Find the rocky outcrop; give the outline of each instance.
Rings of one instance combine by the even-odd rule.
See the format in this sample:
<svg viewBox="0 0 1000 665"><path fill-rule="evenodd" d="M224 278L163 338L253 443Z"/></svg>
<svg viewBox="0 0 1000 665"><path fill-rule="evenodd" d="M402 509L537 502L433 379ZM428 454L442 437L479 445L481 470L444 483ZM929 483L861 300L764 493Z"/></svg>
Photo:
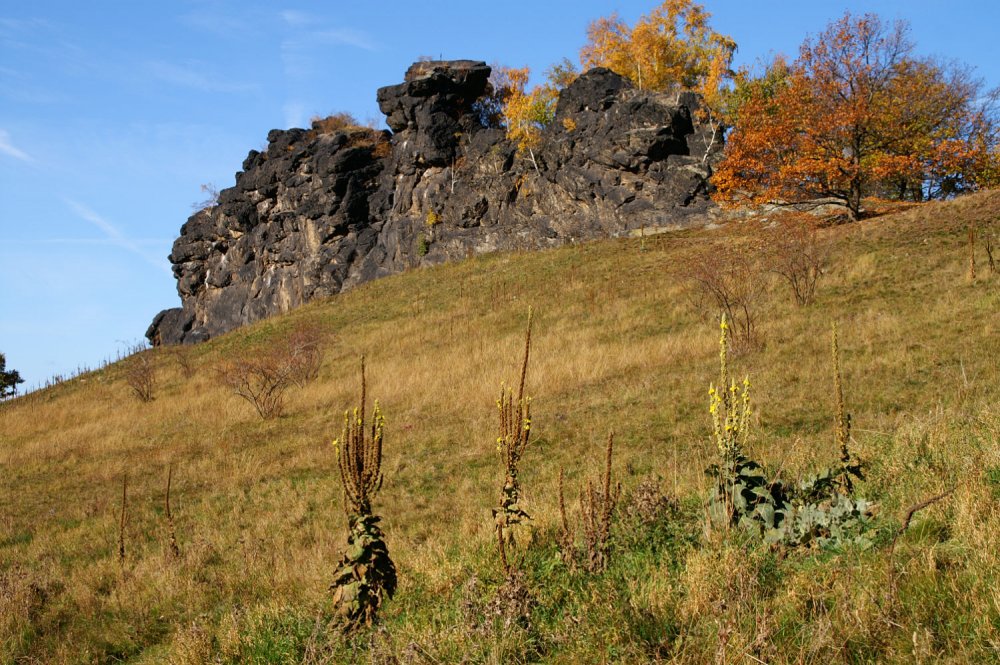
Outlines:
<svg viewBox="0 0 1000 665"><path fill-rule="evenodd" d="M377 98L391 133L356 127L272 130L265 152L250 151L233 188L221 191L217 204L193 215L183 226L170 256L183 306L159 313L146 333L153 344L194 343L368 280L412 268L498 250L537 248L591 238L627 234L634 229L693 224L708 218L708 178L722 148L721 135L699 119L699 99L691 93L672 96L636 90L629 81L606 69L591 69L560 93L554 121L544 129L539 147L522 155L501 129L488 126L481 101L488 88L489 66L475 60L414 63L401 84L379 89Z"/></svg>

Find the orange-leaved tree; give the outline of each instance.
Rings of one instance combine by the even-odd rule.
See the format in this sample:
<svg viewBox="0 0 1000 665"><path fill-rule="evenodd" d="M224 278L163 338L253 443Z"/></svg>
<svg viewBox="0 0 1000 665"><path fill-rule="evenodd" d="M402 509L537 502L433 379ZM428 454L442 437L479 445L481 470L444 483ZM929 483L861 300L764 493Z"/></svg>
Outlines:
<svg viewBox="0 0 1000 665"><path fill-rule="evenodd" d="M996 172L997 128L990 95L982 95L982 85L963 69L943 66L932 60L915 58L905 22L886 23L876 15L853 16L847 13L817 36L803 42L798 59L789 66L777 62L760 81L736 81L735 126L727 142L726 155L713 178L721 202L802 202L827 197L845 206L852 220L860 216L863 197L871 194L912 198L943 196L986 185Z"/></svg>

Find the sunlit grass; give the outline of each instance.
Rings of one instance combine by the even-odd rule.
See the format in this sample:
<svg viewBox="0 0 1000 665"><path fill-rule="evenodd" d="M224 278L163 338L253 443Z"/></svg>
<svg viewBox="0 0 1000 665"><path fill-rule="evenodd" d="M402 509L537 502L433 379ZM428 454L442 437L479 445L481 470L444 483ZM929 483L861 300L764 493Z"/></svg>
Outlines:
<svg viewBox="0 0 1000 665"><path fill-rule="evenodd" d="M703 470L712 458L707 388L717 375L717 314L697 305L677 268L685 251L725 231L682 232L638 240L605 241L535 253L488 256L384 279L191 349L193 377L163 352L154 401L142 404L131 395L120 364L2 405L0 417L0 662L180 662L359 659L397 657L406 662L493 662L710 661L721 654L730 662L920 661L983 662L1000 659L1000 616L997 488L1000 464L1000 280L981 267L976 282L967 281L967 224L1000 220L1000 194L988 193L823 230L835 242L831 271L820 281L816 304L800 309L777 280L760 312L764 349L732 360L732 373L752 375L757 412L751 453L792 477L837 459L828 330L838 321L847 410L853 414L855 449L870 467L860 491L878 502L886 530L906 506L957 484L954 497L926 509L896 549L895 564L903 573L896 597L888 598L886 550L778 557L737 538L704 537L699 502L708 489ZM356 401L357 358L368 358L369 394L378 396L386 416L385 483L376 503L401 580L396 599L384 607L384 630L346 645L324 630L329 584L346 528L333 449L344 409ZM525 564L540 596L533 631L504 637L470 631L461 608L464 590L474 573L490 588L498 582L490 512L502 474L495 450L495 406L500 380L515 381L529 304L536 312L527 392L533 397L533 439L520 470L525 509L534 517L535 543ZM651 475L686 505L673 530L614 557L606 574L593 578L568 575L555 562L556 482L561 465L571 490L595 471L592 462L610 429L615 431L615 467L626 492ZM317 381L288 391L284 416L267 422L222 386L213 369L238 350L265 345L303 323L319 325L327 353ZM163 499L170 464L174 470L171 502L182 556L170 559ZM126 566L117 565L118 510L123 474L129 486Z"/></svg>

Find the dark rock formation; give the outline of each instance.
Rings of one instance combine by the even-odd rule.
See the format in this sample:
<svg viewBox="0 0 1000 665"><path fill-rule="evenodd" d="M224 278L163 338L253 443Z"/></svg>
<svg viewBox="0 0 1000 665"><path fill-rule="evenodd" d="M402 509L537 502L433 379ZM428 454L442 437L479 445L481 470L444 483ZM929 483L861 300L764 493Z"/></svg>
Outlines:
<svg viewBox="0 0 1000 665"><path fill-rule="evenodd" d="M633 229L691 224L709 218L708 178L722 148L721 136L699 121L698 96L688 93L672 96L636 90L629 81L604 68L584 73L560 94L554 121L544 130L541 145L529 155L520 154L501 129L485 126L479 101L487 90L490 68L481 61L417 62L407 72L403 83L378 90L378 102L392 133L352 127L332 132L297 129L269 132L266 152L250 151L234 187L221 191L218 204L194 214L182 227L170 257L183 307L158 313L146 334L154 345L197 342L356 284L410 268L497 250L538 248L572 241L630 233Z"/></svg>

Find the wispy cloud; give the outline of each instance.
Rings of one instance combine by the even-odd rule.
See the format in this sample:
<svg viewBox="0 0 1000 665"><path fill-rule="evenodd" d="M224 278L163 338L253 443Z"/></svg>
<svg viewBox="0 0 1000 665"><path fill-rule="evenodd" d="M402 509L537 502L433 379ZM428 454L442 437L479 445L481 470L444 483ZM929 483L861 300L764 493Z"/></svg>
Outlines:
<svg viewBox="0 0 1000 665"><path fill-rule="evenodd" d="M248 37L259 35L258 22L249 18L255 13L242 8L238 13L226 13L213 10L210 8L197 10L184 14L179 17L180 22L192 28L224 38L231 39L244 39Z"/></svg>
<svg viewBox="0 0 1000 665"><path fill-rule="evenodd" d="M179 64L162 61L152 61L147 63L147 69L153 77L170 84L200 90L205 92L232 93L240 93L251 92L259 88L256 85L230 81L208 75L204 71L205 67L204 63L190 62Z"/></svg>
<svg viewBox="0 0 1000 665"><path fill-rule="evenodd" d="M0 153L27 163L34 163L34 158L24 151L14 146L11 142L9 133L5 130L0 129Z"/></svg>
<svg viewBox="0 0 1000 665"><path fill-rule="evenodd" d="M278 13L285 23L293 27L301 27L313 22L313 18L309 15L307 13L295 10L285 10Z"/></svg>
<svg viewBox="0 0 1000 665"><path fill-rule="evenodd" d="M77 201L65 198L65 202L76 215L95 226L103 233L110 244L135 254L154 266L169 273L170 269L164 261L151 255L141 247L140 243L127 237L112 223L87 206Z"/></svg>
<svg viewBox="0 0 1000 665"><path fill-rule="evenodd" d="M41 245L66 245L117 246L118 242L109 238L50 237L52 238L6 239L5 244L13 246L23 246L27 247ZM134 238L130 241L137 246L160 247L171 244L172 240L167 238Z"/></svg>
<svg viewBox="0 0 1000 665"><path fill-rule="evenodd" d="M315 33L315 39L322 44L351 46L370 51L378 50L375 42L368 33L363 31L349 28L340 28L321 31Z"/></svg>
<svg viewBox="0 0 1000 665"><path fill-rule="evenodd" d="M376 41L368 32L350 27L325 25L322 19L302 11L292 10L279 11L279 16L289 29L286 38L282 40L280 47L285 67L286 75L292 78L308 78L316 55L323 47L336 46L346 46L374 52L380 48Z"/></svg>

